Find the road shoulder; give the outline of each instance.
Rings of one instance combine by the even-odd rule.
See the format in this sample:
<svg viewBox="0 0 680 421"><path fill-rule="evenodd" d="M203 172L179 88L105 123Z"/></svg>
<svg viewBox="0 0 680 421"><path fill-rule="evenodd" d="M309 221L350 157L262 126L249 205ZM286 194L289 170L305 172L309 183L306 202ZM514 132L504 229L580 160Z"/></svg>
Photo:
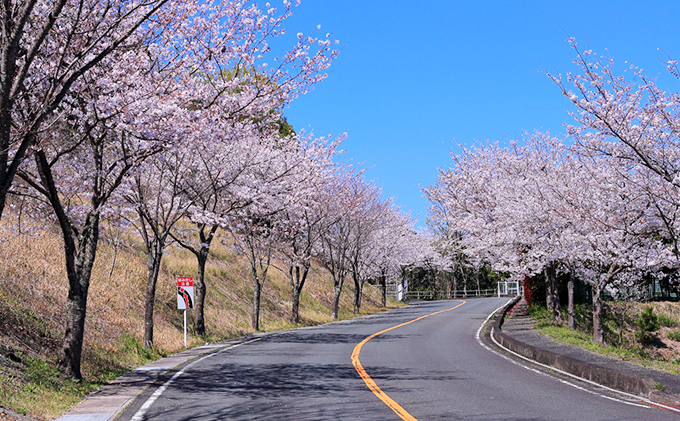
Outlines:
<svg viewBox="0 0 680 421"><path fill-rule="evenodd" d="M514 300L499 313L488 332L488 340L497 342L504 348L531 360L612 389L639 396L659 404L680 408L680 378L670 374L614 359L573 346L558 343L536 331L529 316L517 315L506 318L506 314L518 300ZM667 393L655 389L656 382L666 386Z"/></svg>

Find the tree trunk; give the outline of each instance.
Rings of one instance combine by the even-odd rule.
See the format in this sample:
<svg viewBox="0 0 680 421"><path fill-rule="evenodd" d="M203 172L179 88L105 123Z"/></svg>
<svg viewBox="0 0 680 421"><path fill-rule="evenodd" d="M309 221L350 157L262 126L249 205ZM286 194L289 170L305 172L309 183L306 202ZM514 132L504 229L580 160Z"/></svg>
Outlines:
<svg viewBox="0 0 680 421"><path fill-rule="evenodd" d="M194 284L195 288L194 313L194 328L196 334L202 337L206 335L204 312L204 306L207 289L205 281L205 268L209 250L202 246L197 256L198 270L196 281Z"/></svg>
<svg viewBox="0 0 680 421"><path fill-rule="evenodd" d="M558 281L556 275L554 264L551 262L544 270L546 285L546 299L548 310L552 312L554 321L558 323L562 323L561 306L559 296Z"/></svg>
<svg viewBox="0 0 680 421"><path fill-rule="evenodd" d="M81 361L84 333L84 329L86 314L87 292L80 289L75 290L69 287L69 295L67 301L67 312L66 329L62 347L63 355L59 365L64 371L64 376L79 380L82 379L81 368Z"/></svg>
<svg viewBox="0 0 680 421"><path fill-rule="evenodd" d="M300 321L299 313L300 295L308 274L309 269L309 265L303 265L301 270L301 266L289 266L289 278L292 290L292 301L291 322L299 325Z"/></svg>
<svg viewBox="0 0 680 421"><path fill-rule="evenodd" d="M599 283L593 286L592 302L593 306L593 338L594 342L602 344L604 343L603 337L602 320L602 296L601 296L604 285L601 283Z"/></svg>
<svg viewBox="0 0 680 421"><path fill-rule="evenodd" d="M454 269L452 272L453 284L453 297L451 298L455 299L457 298L458 280L457 280L455 268Z"/></svg>
<svg viewBox="0 0 680 421"><path fill-rule="evenodd" d="M554 297L554 294L552 290L553 286L550 276L548 266L544 270L544 277L546 289L546 306L548 311L554 314L554 305L553 301Z"/></svg>
<svg viewBox="0 0 680 421"><path fill-rule="evenodd" d="M452 286L452 282L450 278L447 278L446 287L446 297L447 299L451 299L452 293L451 295Z"/></svg>
<svg viewBox="0 0 680 421"><path fill-rule="evenodd" d="M253 241L247 241L250 253L251 273L253 284L253 304L251 314L251 326L255 331L259 331L259 319L261 299L261 291L265 282L270 261L270 254L267 255L266 264L262 265L261 261L257 256L255 242ZM262 273L258 274L258 263L260 264L261 272Z"/></svg>
<svg viewBox="0 0 680 421"><path fill-rule="evenodd" d="M58 219L63 236L66 272L69 283L69 290L67 298L67 315L65 335L62 348L64 353L59 365L64 371L64 375L78 380L82 379L81 368L81 362L88 293L92 269L95 260L99 237L100 206L98 190L97 189L91 202L92 208L87 215L80 233L74 232L74 226L64 210L48 161L43 150L35 151L35 159L43 189L42 193L47 197Z"/></svg>
<svg viewBox="0 0 680 421"><path fill-rule="evenodd" d="M569 275L567 287L568 289L568 324L571 329L575 329L574 306L574 281L573 277L570 273Z"/></svg>
<svg viewBox="0 0 680 421"><path fill-rule="evenodd" d="M292 303L291 318L291 322L297 325L298 324L300 323L299 310L300 292L297 288L293 288L292 295Z"/></svg>
<svg viewBox="0 0 680 421"><path fill-rule="evenodd" d="M387 298L386 289L387 289L386 282L386 276L383 271L381 275L379 280L382 292L381 303L383 308L386 307L386 296Z"/></svg>
<svg viewBox="0 0 680 421"><path fill-rule="evenodd" d="M338 320L339 314L339 303L342 290L344 283L344 274L338 274L337 278L334 281L334 285L333 292L334 292L331 310L331 316L333 320Z"/></svg>
<svg viewBox="0 0 680 421"><path fill-rule="evenodd" d="M205 305L205 301L207 290L207 285L205 277L205 269L210 250L210 246L219 225L212 225L209 231L205 233L206 225L200 223L199 228L199 238L200 242L198 250L185 244L180 242L182 246L192 251L197 258L198 270L195 286L194 321L194 326L196 334L202 337L206 335L204 311Z"/></svg>
<svg viewBox="0 0 680 421"><path fill-rule="evenodd" d="M431 279L432 291L432 299L436 299L439 292L438 286L436 280L436 274L434 269L429 269L428 271L430 279Z"/></svg>
<svg viewBox="0 0 680 421"><path fill-rule="evenodd" d="M360 280L357 273L353 272L353 279L355 288L354 297L353 313L356 315L359 314L361 305L361 299L363 284Z"/></svg>
<svg viewBox="0 0 680 421"><path fill-rule="evenodd" d="M78 380L82 379L81 368L81 363L88 293L92 269L94 264L99 236L99 214L92 214L87 217L84 229L79 239L79 248L65 247L66 260L76 263L72 265L67 264L67 273L69 281L69 289L67 301L67 314L66 329L63 344L63 355L59 365L64 371L64 375Z"/></svg>
<svg viewBox="0 0 680 421"><path fill-rule="evenodd" d="M253 288L254 292L253 297L253 302L251 318L251 326L255 331L259 331L259 318L261 297L261 293L262 285L256 275L253 278Z"/></svg>
<svg viewBox="0 0 680 421"><path fill-rule="evenodd" d="M148 272L147 287L145 303L145 320L144 343L144 347L151 350L153 347L154 314L155 294L157 281L160 269L161 261L165 242L164 239L153 238L147 248L147 268Z"/></svg>

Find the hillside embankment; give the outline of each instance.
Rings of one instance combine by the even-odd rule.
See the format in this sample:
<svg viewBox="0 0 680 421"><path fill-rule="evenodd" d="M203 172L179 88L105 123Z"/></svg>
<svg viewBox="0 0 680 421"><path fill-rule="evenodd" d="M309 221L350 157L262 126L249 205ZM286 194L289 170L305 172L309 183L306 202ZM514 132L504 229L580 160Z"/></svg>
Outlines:
<svg viewBox="0 0 680 421"><path fill-rule="evenodd" d="M144 327L144 298L147 277L145 253L133 236L105 231L98 252L89 292L82 367L84 381L76 382L62 378L57 366L60 356L66 318L65 310L68 285L64 268L63 243L56 230L43 229L29 233L5 235L0 247L0 367L0 407L38 419L57 418L86 394L138 365L183 349L183 312L177 309L176 280L177 276L196 276L197 265L194 255L186 251L170 247L163 259L163 267L158 281L155 306L154 351L141 347ZM252 299L252 283L247 261L235 253L224 237L224 244L214 245L206 270L207 291L205 313L207 338L192 335L193 315L189 309L189 347L252 333L250 326ZM262 292L260 327L263 331L295 327L289 321L292 303L290 283L280 271L271 268ZM315 264L301 295L300 313L302 326L331 322L332 279L324 269ZM380 312L380 295L377 289L365 286L361 314ZM347 284L341 300L340 319L352 317L353 290ZM388 308L397 306L397 302L389 301Z"/></svg>

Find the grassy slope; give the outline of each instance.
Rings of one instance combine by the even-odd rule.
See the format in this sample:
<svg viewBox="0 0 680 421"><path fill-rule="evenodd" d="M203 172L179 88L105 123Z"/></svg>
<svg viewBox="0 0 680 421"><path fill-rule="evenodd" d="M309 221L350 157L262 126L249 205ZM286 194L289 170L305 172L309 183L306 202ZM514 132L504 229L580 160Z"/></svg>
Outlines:
<svg viewBox="0 0 680 421"><path fill-rule="evenodd" d="M64 312L67 290L61 239L55 233L41 232L39 236L19 236L3 242L0 258L0 365L0 406L41 419L49 419L59 416L92 389L145 362L183 349L182 312L176 309L175 285L177 276L195 276L196 262L192 254L182 250L170 250L165 258L157 289L154 339L157 349L152 353L141 348L146 274L144 253L133 245L116 249L106 241L101 242L89 294L83 362L83 374L87 380L80 383L60 379L56 364L60 356L60 345L64 327ZM223 245L217 244L208 264L206 277L208 284L205 315L209 342L240 336L253 331L249 328L252 290L246 263ZM293 326L288 322L290 311L290 285L280 272L272 268L263 290L260 327L264 330L282 329ZM301 319L306 326L331 321L329 312L332 295L332 281L324 270L314 267L301 296ZM380 301L377 289L366 286L362 314L380 311ZM352 289L347 284L341 302L341 318L352 317ZM201 344L206 340L190 336L190 347Z"/></svg>
<svg viewBox="0 0 680 421"><path fill-rule="evenodd" d="M615 302L607 302L603 321L606 344L596 344L592 338L592 325L589 306L577 306L576 311L577 330L572 330L566 326L553 323L549 313L544 307L535 306L530 308L530 314L533 318L538 331L559 342L574 345L598 353L675 374L680 374L680 324L680 303L674 302L633 303ZM662 322L654 340L648 343L642 343L634 337L637 330L636 321L645 305L652 305L655 312ZM562 315L566 319L566 312Z"/></svg>

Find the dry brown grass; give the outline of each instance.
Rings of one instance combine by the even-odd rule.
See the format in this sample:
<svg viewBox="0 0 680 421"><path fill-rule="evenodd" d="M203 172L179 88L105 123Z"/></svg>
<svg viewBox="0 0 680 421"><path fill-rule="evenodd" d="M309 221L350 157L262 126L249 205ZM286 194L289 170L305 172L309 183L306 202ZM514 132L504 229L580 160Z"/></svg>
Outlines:
<svg viewBox="0 0 680 421"><path fill-rule="evenodd" d="M74 391L64 394L65 387L35 386L27 367L30 361L45 362L52 367L58 362L65 321L64 312L67 290L62 241L52 230L42 230L39 235L19 235L0 243L0 320L3 326L0 337L0 405L44 420L57 416L79 400L88 389L145 361L147 357L137 346L142 341L146 270L144 253L133 238L127 238L117 251L105 238L101 241L90 285L83 360L83 375L94 383L72 387ZM206 274L208 288L205 313L209 342L250 334L250 317L252 289L246 262L241 259L227 246L217 243L208 264ZM187 251L171 248L164 257L162 271L158 281L155 312L154 344L161 353L172 353L183 349L182 312L176 309L176 276L195 276L197 268L195 257ZM285 276L272 267L262 293L261 326L264 331L292 327L289 321L291 302L290 286ZM301 324L308 325L329 322L333 283L326 271L314 266L301 297ZM380 300L377 290L366 286L362 314L380 311ZM352 317L352 290L348 284L342 295L340 318ZM201 344L207 339L190 336L190 346ZM51 401L60 402L55 406L47 405Z"/></svg>

